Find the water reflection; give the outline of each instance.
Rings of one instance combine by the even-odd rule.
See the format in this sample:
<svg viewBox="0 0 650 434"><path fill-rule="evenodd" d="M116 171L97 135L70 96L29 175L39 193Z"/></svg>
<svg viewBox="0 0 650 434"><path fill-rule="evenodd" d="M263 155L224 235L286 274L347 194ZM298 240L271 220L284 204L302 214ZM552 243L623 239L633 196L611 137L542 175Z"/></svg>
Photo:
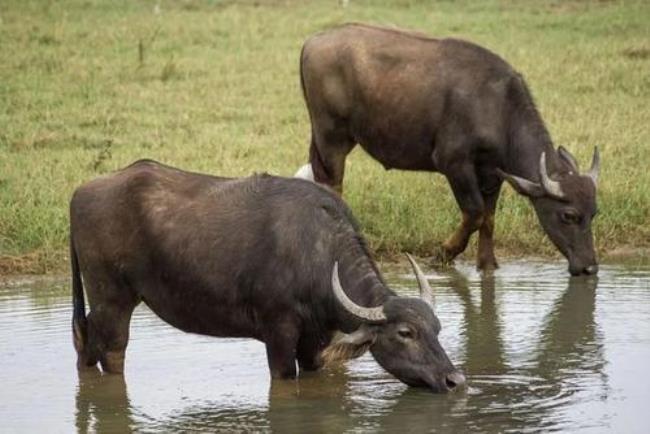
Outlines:
<svg viewBox="0 0 650 434"><path fill-rule="evenodd" d="M602 349L602 339L595 322L596 294L598 277L572 277L569 281L568 288L556 302L545 323L534 361L535 371L543 375L559 374L562 378L578 369L594 372L602 372L604 364Z"/></svg>
<svg viewBox="0 0 650 434"><path fill-rule="evenodd" d="M76 408L75 423L78 433L125 433L132 432L136 424L133 417L133 413L127 392L126 382L124 376L118 375L102 375L98 369L80 372L76 396Z"/></svg>
<svg viewBox="0 0 650 434"><path fill-rule="evenodd" d="M465 347L465 370L469 377L470 391L467 406L464 411L468 414L474 413L481 416L471 418L468 425L477 429L504 426L513 431L559 427L565 422L566 415L556 409L567 407L573 395L600 390L599 394L606 394L607 389L604 368L603 341L595 322L596 290L598 281L596 277L573 277L568 280L568 285L544 319L539 334L531 334L520 341L523 346L519 351L531 354L527 361L516 363L508 363L501 324L509 319L502 319L496 302L495 275L483 275L479 282L480 304L473 301L471 283L462 273L450 269L447 273L449 280L437 283L450 284L461 301L463 308ZM472 386L480 390L475 395L471 390ZM593 378L600 379L600 385L594 383Z"/></svg>
<svg viewBox="0 0 650 434"><path fill-rule="evenodd" d="M354 427L354 419L348 416L354 412L354 402L346 398L350 396L351 389L350 379L344 368L324 371L320 374L312 373L295 382L273 381L270 385L268 414L269 424L273 431L279 431L293 425L303 427L304 432L324 432L329 429L333 432L344 432ZM326 376L325 381L322 375ZM318 412L313 411L317 408Z"/></svg>
<svg viewBox="0 0 650 434"><path fill-rule="evenodd" d="M226 430L264 432L375 432L379 430L393 432L404 429L407 422L409 432L424 432L436 427L451 426L455 419L448 417L455 412L453 408L463 396L448 399L441 395L433 395L427 391L407 388L391 381L387 384L380 381L363 382L343 369L324 373L324 377L306 377L297 382L272 381L270 385L268 407L262 408L212 406L209 402L194 405L159 420L148 427L153 431L177 432L210 430L215 431Z"/></svg>
<svg viewBox="0 0 650 434"><path fill-rule="evenodd" d="M530 390L530 399L536 403L536 407L547 411L539 411L536 417L540 419L544 418L547 425L561 422L568 416L567 411L577 400L590 398L586 394L597 395L595 399L606 400L608 391L607 377L604 370L605 366L603 337L595 323L597 277L572 277L566 290L554 305L552 310L546 319L534 357L527 369L532 375L544 379L544 385ZM584 425L597 425L594 420L585 418ZM550 409L556 410L550 415Z"/></svg>
<svg viewBox="0 0 650 434"><path fill-rule="evenodd" d="M451 269L446 273L450 278L449 284L461 301L464 311L464 334L466 339L465 350L465 361L464 368L466 372L472 375L488 374L497 375L505 373L508 369L505 363L501 328L497 309L495 293L495 276L491 273L483 274L480 283L480 302L478 306L472 301L470 283L466 276L455 269Z"/></svg>

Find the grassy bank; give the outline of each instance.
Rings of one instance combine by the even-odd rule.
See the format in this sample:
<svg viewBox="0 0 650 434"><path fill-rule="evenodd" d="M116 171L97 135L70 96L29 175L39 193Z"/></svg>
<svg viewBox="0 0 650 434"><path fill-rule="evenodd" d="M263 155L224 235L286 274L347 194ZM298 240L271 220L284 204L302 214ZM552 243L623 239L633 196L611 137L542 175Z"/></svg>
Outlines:
<svg viewBox="0 0 650 434"><path fill-rule="evenodd" d="M6 1L0 5L0 273L57 271L65 266L68 200L73 189L82 182L146 156L187 169L229 176L242 176L261 171L290 176L308 158L309 122L298 83L298 55L303 40L314 32L345 21L363 21L418 29L433 35L455 36L473 40L499 53L525 75L556 143L569 147L586 167L595 144L602 149L600 212L594 228L600 252L650 246L650 74L650 6L647 2L529 1L432 2L428 1L349 1L345 8L339 1L121 1ZM449 188L440 175L385 171L357 148L348 160L345 194L374 250L387 253L408 250L424 255L451 232L460 217ZM554 254L527 202L506 187L497 214L497 250L502 254Z"/></svg>

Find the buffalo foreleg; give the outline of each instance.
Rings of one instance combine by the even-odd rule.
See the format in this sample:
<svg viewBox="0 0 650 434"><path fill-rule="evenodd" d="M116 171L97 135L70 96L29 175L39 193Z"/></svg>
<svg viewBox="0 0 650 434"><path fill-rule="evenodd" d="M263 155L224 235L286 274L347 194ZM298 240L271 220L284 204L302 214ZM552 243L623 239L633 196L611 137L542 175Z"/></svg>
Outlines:
<svg viewBox="0 0 650 434"><path fill-rule="evenodd" d="M465 250L469 242L471 235L481 227L483 223L483 215L463 212L462 217L462 221L460 225L452 235L443 243L444 255L444 261L452 261L457 256Z"/></svg>
<svg viewBox="0 0 650 434"><path fill-rule="evenodd" d="M295 378L297 374L296 363L296 349L299 337L299 329L294 321L284 320L276 324L272 329L268 330L265 340L268 362L272 378Z"/></svg>
<svg viewBox="0 0 650 434"><path fill-rule="evenodd" d="M462 212L462 220L460 225L457 229L443 244L443 260L450 261L465 250L472 234L482 226L484 218L484 202L479 188L475 171L473 165L466 164L451 168L445 174L450 184L456 200Z"/></svg>
<svg viewBox="0 0 650 434"><path fill-rule="evenodd" d="M297 359L301 371L315 371L321 368L323 364L321 357L321 352L325 346L324 342L315 331L311 332L303 333L298 342L297 351ZM327 338L327 342L329 342L329 338Z"/></svg>

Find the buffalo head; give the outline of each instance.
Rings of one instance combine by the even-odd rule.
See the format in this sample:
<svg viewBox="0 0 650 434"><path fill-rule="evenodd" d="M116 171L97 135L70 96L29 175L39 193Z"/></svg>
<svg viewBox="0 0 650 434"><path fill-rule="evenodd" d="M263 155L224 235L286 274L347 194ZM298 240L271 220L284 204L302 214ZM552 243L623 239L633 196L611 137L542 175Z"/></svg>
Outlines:
<svg viewBox="0 0 650 434"><path fill-rule="evenodd" d="M580 175L576 159L560 145L558 153L565 166L569 168L568 172L552 177L547 173L545 152L541 154L539 169L539 183L502 172L499 173L521 194L528 196L531 200L543 229L554 244L569 261L569 270L572 275L595 274L598 270L598 265L596 260L591 227L592 220L597 213L596 192L599 169L599 156L598 149L595 150L590 170L584 174Z"/></svg>
<svg viewBox="0 0 650 434"><path fill-rule="evenodd" d="M383 305L376 307L361 307L349 299L341 285L338 274L338 264L333 265L332 282L333 290L337 299L346 310L362 322L359 329L339 340L333 347L347 346L347 354L361 355L368 348L379 364L398 379L411 386L427 387L436 392L443 392L451 390L465 383L465 376L454 367L438 340L440 329L440 323L434 312L430 303L431 289L423 274L413 259L409 256L420 286L420 298L392 296Z"/></svg>

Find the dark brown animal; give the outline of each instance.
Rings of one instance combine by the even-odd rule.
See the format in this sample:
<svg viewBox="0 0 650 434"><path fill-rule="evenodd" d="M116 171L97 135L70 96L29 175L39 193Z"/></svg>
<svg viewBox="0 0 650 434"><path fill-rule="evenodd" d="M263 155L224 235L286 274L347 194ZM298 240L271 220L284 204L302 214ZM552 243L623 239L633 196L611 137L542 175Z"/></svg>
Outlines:
<svg viewBox="0 0 650 434"><path fill-rule="evenodd" d="M492 52L471 43L454 39L435 39L417 33L357 24L349 24L312 36L303 46L300 64L302 86L312 125L312 134L309 158L311 167L301 169L302 174L312 171L315 181L326 184L341 192L346 156L357 143L386 168L440 172L447 178L462 213L462 222L454 234L443 243L442 260L451 260L465 250L471 235L479 230L478 267L484 270L497 267L493 245L494 213L503 179L529 198L547 235L569 261L569 271L573 274L594 274L598 268L592 239L591 222L596 212L596 186L599 164L598 152L594 154L591 171L581 176L576 161L562 146L556 151L523 79L512 67Z"/></svg>
<svg viewBox="0 0 650 434"><path fill-rule="evenodd" d="M150 161L140 161L118 172L87 183L76 190L70 205L73 294L73 335L80 370L100 363L105 372L123 373L131 313L141 301L168 323L187 332L223 337L249 337L265 342L272 377L292 378L297 375L296 361L303 370L315 370L321 366L321 354L338 331L348 334L334 344L352 354L368 348L381 366L407 384L428 387L435 391L447 391L464 382L464 376L455 369L438 340L440 324L429 304L420 298L399 297L387 287L367 251L350 211L338 196L311 182L263 175L240 179L221 178L182 171ZM431 289L413 262L423 293ZM86 317L82 276L91 312Z"/></svg>

